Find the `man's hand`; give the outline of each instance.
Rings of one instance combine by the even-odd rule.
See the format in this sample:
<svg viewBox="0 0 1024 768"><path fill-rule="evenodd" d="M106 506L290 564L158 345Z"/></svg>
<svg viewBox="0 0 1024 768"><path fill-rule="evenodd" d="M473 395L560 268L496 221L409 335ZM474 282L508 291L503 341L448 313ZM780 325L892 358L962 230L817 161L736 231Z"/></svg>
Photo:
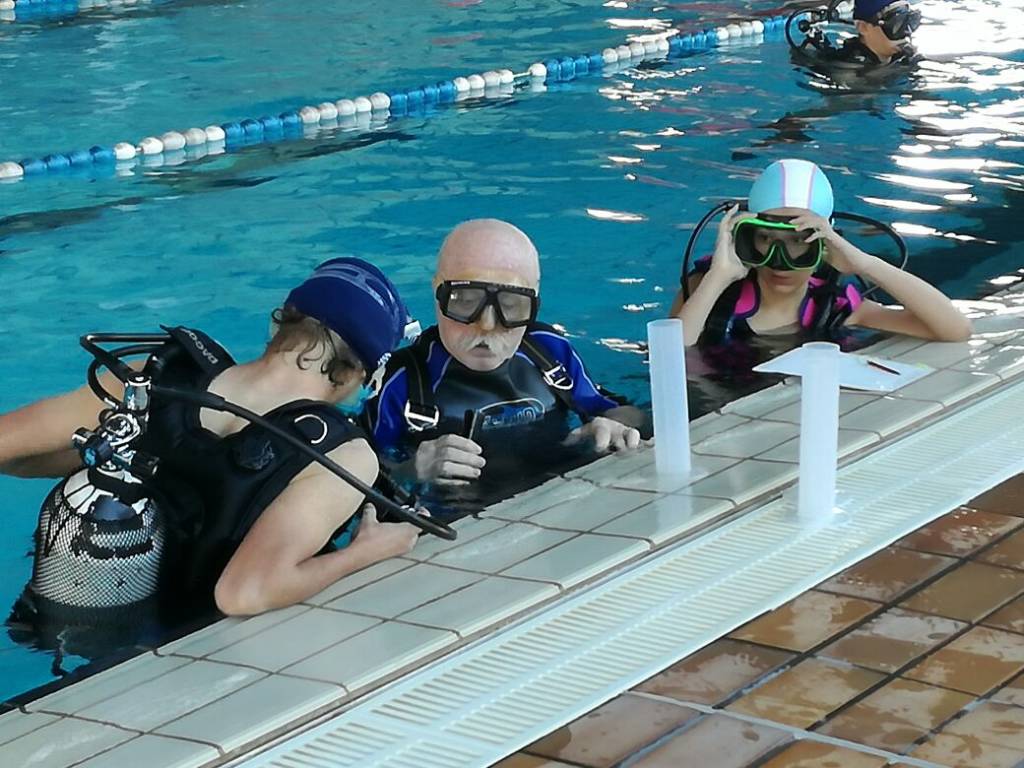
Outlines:
<svg viewBox="0 0 1024 768"><path fill-rule="evenodd" d="M361 508L362 517L353 542L374 553L375 561L403 555L412 550L418 538L419 528L410 523L381 523L378 519L375 505L368 503Z"/></svg>
<svg viewBox="0 0 1024 768"><path fill-rule="evenodd" d="M604 453L610 450L618 451L637 448L640 443L640 435L639 431L611 419L603 417L597 417L588 423L583 425L572 432L566 440L568 446L586 440L592 440L596 451L600 453Z"/></svg>
<svg viewBox="0 0 1024 768"><path fill-rule="evenodd" d="M470 439L457 435L449 434L434 440L420 444L413 461L416 479L420 482L427 482L442 486L466 486L479 477L486 463L480 446Z"/></svg>

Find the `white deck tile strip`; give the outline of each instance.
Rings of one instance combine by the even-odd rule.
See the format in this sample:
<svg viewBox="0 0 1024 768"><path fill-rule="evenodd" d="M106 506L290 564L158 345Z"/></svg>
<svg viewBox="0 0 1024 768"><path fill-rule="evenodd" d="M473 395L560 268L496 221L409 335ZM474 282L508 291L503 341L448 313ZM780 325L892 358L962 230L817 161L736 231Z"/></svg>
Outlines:
<svg viewBox="0 0 1024 768"><path fill-rule="evenodd" d="M316 768L362 766L461 768L488 765L620 693L692 652L1024 469L1024 424L1018 417L1024 402L1024 384L1016 384L843 469L839 477L840 495L847 510L827 526L807 530L797 523L791 493L697 539L668 550L633 569L558 604L531 619L407 677L373 695L335 719L245 761L252 768Z"/></svg>

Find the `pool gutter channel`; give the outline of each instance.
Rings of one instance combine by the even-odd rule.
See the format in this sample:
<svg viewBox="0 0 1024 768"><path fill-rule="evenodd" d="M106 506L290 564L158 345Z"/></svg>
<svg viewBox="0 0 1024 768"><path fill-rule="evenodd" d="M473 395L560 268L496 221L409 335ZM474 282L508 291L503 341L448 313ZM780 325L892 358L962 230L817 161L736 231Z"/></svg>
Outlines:
<svg viewBox="0 0 1024 768"><path fill-rule="evenodd" d="M488 765L590 710L770 609L779 605L1024 469L1024 426L1014 426L1015 404L1024 399L1024 382L1017 380L1002 384L956 407L946 409L846 458L839 473L840 490L850 511L830 526L808 530L797 524L790 482L689 532L683 539L620 569L514 623L376 690L294 733L228 764L235 766L390 766L431 765L447 768ZM477 680L494 681L485 691ZM289 759L299 749L302 763Z"/></svg>

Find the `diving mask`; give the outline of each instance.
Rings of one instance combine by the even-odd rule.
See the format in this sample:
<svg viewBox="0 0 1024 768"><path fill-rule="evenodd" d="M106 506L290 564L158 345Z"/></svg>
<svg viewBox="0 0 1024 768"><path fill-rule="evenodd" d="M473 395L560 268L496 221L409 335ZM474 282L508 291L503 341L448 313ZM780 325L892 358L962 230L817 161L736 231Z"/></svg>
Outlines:
<svg viewBox="0 0 1024 768"><path fill-rule="evenodd" d="M444 281L437 287L436 296L442 315L463 324L471 324L477 321L488 306L493 306L498 321L506 328L524 327L536 319L539 303L537 291L531 288L478 281Z"/></svg>
<svg viewBox="0 0 1024 768"><path fill-rule="evenodd" d="M808 271L816 269L823 261L825 246L822 240L807 243L802 241L810 234L806 231L800 231L787 221L775 221L755 216L741 220L734 226L733 235L737 256L744 265L751 268L766 267L777 270L796 271ZM797 235L788 237L783 234L791 232Z"/></svg>

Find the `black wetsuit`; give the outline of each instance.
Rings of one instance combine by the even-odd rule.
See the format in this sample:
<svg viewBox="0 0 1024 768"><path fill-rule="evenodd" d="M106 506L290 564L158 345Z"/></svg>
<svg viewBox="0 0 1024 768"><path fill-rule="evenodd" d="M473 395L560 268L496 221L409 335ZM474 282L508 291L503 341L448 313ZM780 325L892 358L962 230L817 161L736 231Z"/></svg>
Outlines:
<svg viewBox="0 0 1024 768"><path fill-rule="evenodd" d="M795 54L805 63L814 69L828 75L851 74L873 76L905 73L922 58L908 41L898 44L898 51L886 63L858 37L848 38L838 49L825 39L819 46L810 45L795 50Z"/></svg>
<svg viewBox="0 0 1024 768"><path fill-rule="evenodd" d="M153 395L148 428L137 449L160 459L152 486L165 513L171 535L162 566L162 592L210 602L217 579L252 525L297 474L307 467L313 459L253 424L222 438L201 426L198 406ZM168 329L174 339L148 361L146 370L158 384L204 392L217 375L235 364L227 351L203 333L185 328ZM285 404L264 415L268 421L308 442L323 454L361 435L362 431L332 406L324 402L301 400Z"/></svg>

